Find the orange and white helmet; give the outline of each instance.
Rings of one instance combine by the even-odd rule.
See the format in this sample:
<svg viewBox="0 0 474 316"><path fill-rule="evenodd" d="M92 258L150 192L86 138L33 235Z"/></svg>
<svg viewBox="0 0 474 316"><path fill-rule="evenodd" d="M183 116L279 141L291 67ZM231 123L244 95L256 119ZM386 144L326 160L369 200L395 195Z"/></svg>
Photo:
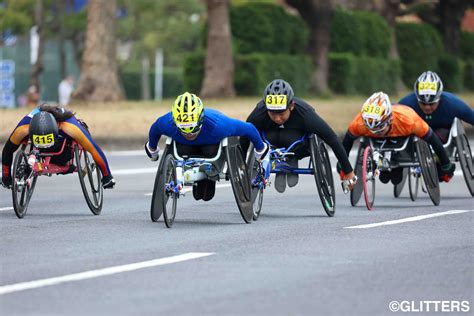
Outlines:
<svg viewBox="0 0 474 316"><path fill-rule="evenodd" d="M367 99L363 105L361 110L362 116L364 123L367 127L373 134L377 134L383 131L387 125L391 124L392 110L392 106L388 95L383 92L376 92Z"/></svg>

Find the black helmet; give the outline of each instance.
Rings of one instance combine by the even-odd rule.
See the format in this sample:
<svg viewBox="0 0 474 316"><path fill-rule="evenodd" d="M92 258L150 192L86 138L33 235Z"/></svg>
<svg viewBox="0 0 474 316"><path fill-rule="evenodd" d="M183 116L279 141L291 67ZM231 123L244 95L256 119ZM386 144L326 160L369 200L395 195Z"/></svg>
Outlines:
<svg viewBox="0 0 474 316"><path fill-rule="evenodd" d="M419 76L414 85L415 92L418 102L426 104L434 103L438 102L440 98L443 91L443 84L439 76L434 72L430 71L426 71Z"/></svg>
<svg viewBox="0 0 474 316"><path fill-rule="evenodd" d="M32 142L36 147L41 148L48 148L53 146L58 137L58 126L56 120L52 114L45 111L41 111L34 115L30 122L29 129L29 135Z"/></svg>
<svg viewBox="0 0 474 316"><path fill-rule="evenodd" d="M276 79L267 85L264 91L263 98L267 107L267 110L272 111L282 111L286 110L293 100L294 94L293 90L290 84L284 80L280 79Z"/></svg>

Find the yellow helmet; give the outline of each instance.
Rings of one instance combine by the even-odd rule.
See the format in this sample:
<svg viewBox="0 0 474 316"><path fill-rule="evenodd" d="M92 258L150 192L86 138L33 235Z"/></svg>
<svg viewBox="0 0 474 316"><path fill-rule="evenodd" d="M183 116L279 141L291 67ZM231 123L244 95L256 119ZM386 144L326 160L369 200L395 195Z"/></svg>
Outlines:
<svg viewBox="0 0 474 316"><path fill-rule="evenodd" d="M204 118L204 110L203 105L201 99L194 94L186 92L183 94L178 96L175 101L172 107L172 114L173 120L177 127L180 132L184 134L188 134L197 133L200 129L202 125Z"/></svg>

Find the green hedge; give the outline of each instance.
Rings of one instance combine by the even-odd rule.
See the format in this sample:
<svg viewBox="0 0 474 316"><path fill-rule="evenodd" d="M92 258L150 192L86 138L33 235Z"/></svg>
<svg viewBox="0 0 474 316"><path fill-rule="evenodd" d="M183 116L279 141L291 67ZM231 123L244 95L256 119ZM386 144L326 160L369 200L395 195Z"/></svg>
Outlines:
<svg viewBox="0 0 474 316"><path fill-rule="evenodd" d="M378 91L383 91L387 93L391 93L396 91L396 87L397 81L400 75L400 62L397 60L389 60L382 58L376 58L367 56L357 57L350 53L331 53L329 56L329 85L333 92L344 94L350 94L354 93L369 94Z"/></svg>
<svg viewBox="0 0 474 316"><path fill-rule="evenodd" d="M461 91L463 87L463 68L462 61L458 57L450 55L444 55L439 58L438 62L438 66L439 70L438 74L442 80L444 87L447 91L456 92Z"/></svg>
<svg viewBox="0 0 474 316"><path fill-rule="evenodd" d="M267 84L272 80L276 78L280 78L288 80L298 95L304 95L308 90L310 86L310 80L313 67L311 60L308 56L294 55L255 54L239 55L235 56L235 66L234 83L236 91L238 95L260 95ZM185 60L184 67L184 78L185 88L189 91L193 91L197 93L200 91L204 73L204 53L200 52L189 55Z"/></svg>
<svg viewBox="0 0 474 316"><path fill-rule="evenodd" d="M464 88L471 91L474 91L474 59L469 59L465 61L464 72Z"/></svg>
<svg viewBox="0 0 474 316"><path fill-rule="evenodd" d="M402 75L402 79L406 86L411 87L419 75L423 72L429 70L438 71L438 60L443 53L443 47L440 34L431 26L427 24L398 23L396 27L397 41L398 51L401 59Z"/></svg>
<svg viewBox="0 0 474 316"><path fill-rule="evenodd" d="M168 97L172 98L182 93L184 85L183 80L182 70L179 68L171 68L165 67L163 71L163 97L168 99ZM134 100L141 100L141 74L139 71L123 70L120 75L127 99ZM154 93L154 72L149 73L150 81L150 88L151 96L153 99Z"/></svg>
<svg viewBox="0 0 474 316"><path fill-rule="evenodd" d="M384 19L375 13L359 11L350 11L342 9L337 9L334 13L331 28L331 52L342 53L351 53L356 56L387 57L390 46L390 31L388 26Z"/></svg>
<svg viewBox="0 0 474 316"><path fill-rule="evenodd" d="M281 6L267 3L249 3L242 5L232 6L230 12L230 17L231 29L233 36L234 51L238 54L247 54L257 52L279 54L286 54L301 53L305 52L308 45L309 31L307 26L303 20L296 16L288 14Z"/></svg>
<svg viewBox="0 0 474 316"><path fill-rule="evenodd" d="M465 59L474 59L474 33L470 32L462 32L461 34L460 47L461 53L461 57Z"/></svg>

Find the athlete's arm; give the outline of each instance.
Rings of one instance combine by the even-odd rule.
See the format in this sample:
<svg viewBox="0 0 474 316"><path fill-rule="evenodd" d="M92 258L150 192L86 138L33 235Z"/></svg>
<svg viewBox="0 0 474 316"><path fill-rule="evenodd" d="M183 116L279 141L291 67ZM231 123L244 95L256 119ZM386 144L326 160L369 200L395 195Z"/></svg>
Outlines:
<svg viewBox="0 0 474 316"><path fill-rule="evenodd" d="M347 156L349 157L351 149L352 149L354 141L358 138L357 137L351 134L350 131L347 131L343 139L343 140L342 144Z"/></svg>
<svg viewBox="0 0 474 316"><path fill-rule="evenodd" d="M29 124L31 120L32 115L27 115L21 120L13 131L9 138L4 146L2 153L2 178L6 179L11 177L10 172L10 168L13 161L13 154L18 148L25 137L27 137L29 133Z"/></svg>
<svg viewBox="0 0 474 316"><path fill-rule="evenodd" d="M456 117L457 117L463 121L468 123L472 125L474 125L474 110L469 107L466 103L459 98L454 96L453 100L452 107L456 112Z"/></svg>
<svg viewBox="0 0 474 316"><path fill-rule="evenodd" d="M92 138L89 132L82 126L74 116L64 121L59 123L59 128L66 134L73 139L78 143L88 152L92 155L93 159L97 165L101 170L103 177L109 176L111 174L107 159L103 151Z"/></svg>
<svg viewBox="0 0 474 316"><path fill-rule="evenodd" d="M256 128L258 125L256 112L257 112L258 103L257 106L249 115L246 120L246 122L253 124ZM248 150L250 142L250 139L246 137L241 137L240 139L240 143L243 153L246 153Z"/></svg>
<svg viewBox="0 0 474 316"><path fill-rule="evenodd" d="M164 119L163 120L164 115L155 121L150 128L149 133L148 145L151 150L153 151L157 149L159 139L160 139L163 134L161 127L163 123Z"/></svg>
<svg viewBox="0 0 474 316"><path fill-rule="evenodd" d="M439 157L441 165L444 166L450 164L450 161L441 141L430 128L428 132L422 139L429 143L430 144L437 155Z"/></svg>
<svg viewBox="0 0 474 316"><path fill-rule="evenodd" d="M308 111L304 118L306 127L306 131L315 134L319 137L323 139L326 144L331 147L341 166L344 174L348 174L353 171L352 167L348 159L348 156L333 130L315 111Z"/></svg>
<svg viewBox="0 0 474 316"><path fill-rule="evenodd" d="M258 131L255 126L251 123L245 122L232 118L226 117L225 122L224 122L226 126L228 131L226 136L236 136L245 137L249 139L253 143L254 147L257 151L261 151L265 149L265 145Z"/></svg>

